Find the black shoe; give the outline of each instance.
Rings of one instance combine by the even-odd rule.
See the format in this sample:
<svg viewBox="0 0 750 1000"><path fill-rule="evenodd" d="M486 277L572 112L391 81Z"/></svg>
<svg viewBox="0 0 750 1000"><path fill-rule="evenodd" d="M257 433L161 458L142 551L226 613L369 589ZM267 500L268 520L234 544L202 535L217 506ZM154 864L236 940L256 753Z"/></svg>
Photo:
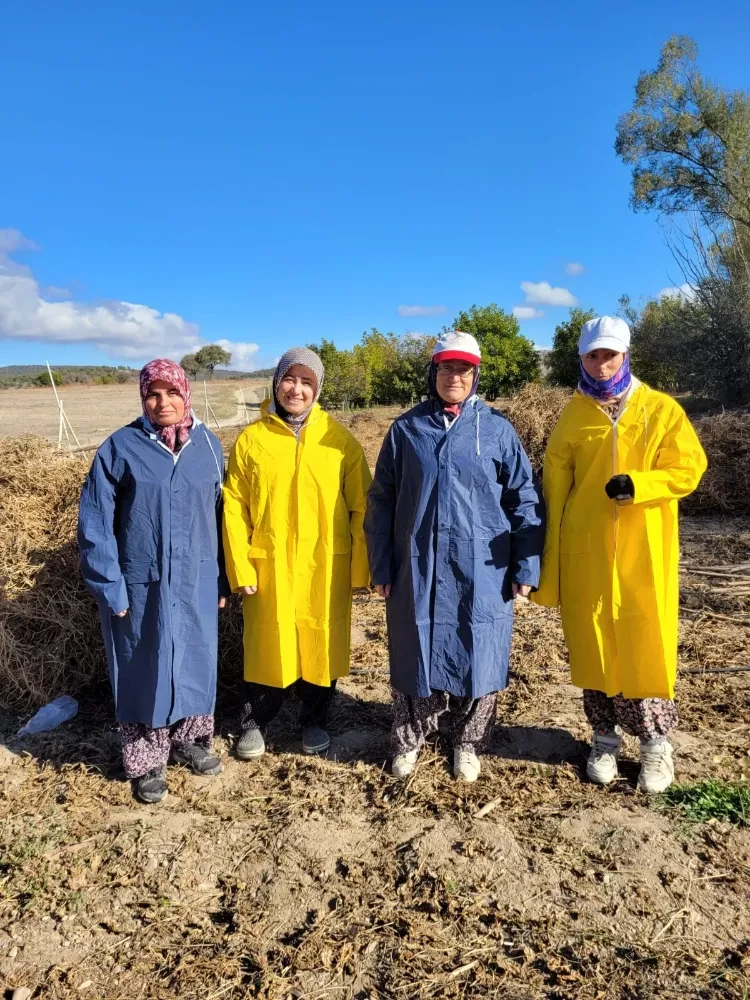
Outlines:
<svg viewBox="0 0 750 1000"><path fill-rule="evenodd" d="M166 779L166 765L153 769L135 780L134 787L134 793L137 799L146 804L155 804L161 802L167 797L168 791Z"/></svg>
<svg viewBox="0 0 750 1000"><path fill-rule="evenodd" d="M331 746L331 740L329 735L320 725L311 725L303 728L303 740L302 738L303 752L308 755L324 753Z"/></svg>
<svg viewBox="0 0 750 1000"><path fill-rule="evenodd" d="M202 776L214 776L220 774L223 770L223 766L219 757L201 743L188 743L172 747L172 757L174 761L188 767L196 774Z"/></svg>

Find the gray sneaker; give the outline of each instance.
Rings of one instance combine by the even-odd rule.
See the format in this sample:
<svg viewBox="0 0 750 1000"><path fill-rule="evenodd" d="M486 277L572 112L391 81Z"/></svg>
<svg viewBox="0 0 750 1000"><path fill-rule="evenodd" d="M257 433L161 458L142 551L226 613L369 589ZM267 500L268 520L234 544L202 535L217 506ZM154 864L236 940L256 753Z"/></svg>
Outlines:
<svg viewBox="0 0 750 1000"><path fill-rule="evenodd" d="M329 734L319 726L308 726L303 728L302 745L304 754L312 755L325 752L330 747L331 741Z"/></svg>
<svg viewBox="0 0 750 1000"><path fill-rule="evenodd" d="M259 728L244 730L236 746L236 753L238 758L242 760L252 760L260 757L265 753L266 747L263 734Z"/></svg>
<svg viewBox="0 0 750 1000"><path fill-rule="evenodd" d="M168 791L166 779L166 765L153 769L135 780L134 787L134 792L137 799L146 804L155 804L161 802L167 797Z"/></svg>
<svg viewBox="0 0 750 1000"><path fill-rule="evenodd" d="M189 743L172 747L172 754L173 760L190 768L194 774L201 776L215 776L223 772L223 766L219 757L202 743Z"/></svg>

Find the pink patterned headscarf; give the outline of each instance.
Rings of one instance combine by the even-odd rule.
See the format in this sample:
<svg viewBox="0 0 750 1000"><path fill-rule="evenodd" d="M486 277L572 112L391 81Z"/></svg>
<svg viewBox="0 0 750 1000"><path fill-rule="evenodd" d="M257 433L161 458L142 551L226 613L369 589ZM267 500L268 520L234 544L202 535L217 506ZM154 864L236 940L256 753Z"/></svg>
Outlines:
<svg viewBox="0 0 750 1000"><path fill-rule="evenodd" d="M151 385L154 381L164 381L177 390L185 405L184 417L176 424L161 428L159 437L173 452L178 441L181 447L189 438L189 429L192 423L191 402L191 389L186 373L180 365L168 359L156 359L144 366L140 373L140 391L144 415L152 423L151 418L146 410L145 401Z"/></svg>

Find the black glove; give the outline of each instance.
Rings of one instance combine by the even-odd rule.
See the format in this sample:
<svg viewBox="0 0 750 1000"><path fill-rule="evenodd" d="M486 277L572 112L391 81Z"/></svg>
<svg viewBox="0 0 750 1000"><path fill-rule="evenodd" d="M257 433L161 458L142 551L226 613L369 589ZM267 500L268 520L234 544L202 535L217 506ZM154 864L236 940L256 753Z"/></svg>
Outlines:
<svg viewBox="0 0 750 1000"><path fill-rule="evenodd" d="M608 497L613 500L630 500L635 498L635 489L634 484L630 476L626 474L621 474L612 477L606 485L605 490Z"/></svg>

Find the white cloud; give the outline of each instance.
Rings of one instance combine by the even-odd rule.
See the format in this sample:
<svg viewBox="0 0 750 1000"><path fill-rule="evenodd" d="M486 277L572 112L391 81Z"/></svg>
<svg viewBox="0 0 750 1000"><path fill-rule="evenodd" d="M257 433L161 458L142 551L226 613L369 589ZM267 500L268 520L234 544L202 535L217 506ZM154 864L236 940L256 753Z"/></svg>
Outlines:
<svg viewBox="0 0 750 1000"><path fill-rule="evenodd" d="M24 236L19 230L12 228L0 229L0 254L8 254L19 251L28 250L35 250L39 249L38 245Z"/></svg>
<svg viewBox="0 0 750 1000"><path fill-rule="evenodd" d="M568 290L564 288L551 286L548 282L536 282L522 281L520 287L525 294L527 303L533 305L562 306L574 306L578 304L576 297Z"/></svg>
<svg viewBox="0 0 750 1000"><path fill-rule="evenodd" d="M140 361L160 355L178 359L186 353L194 351L207 342L200 334L198 324L186 320L178 314L160 311L149 306L122 301L108 301L97 303L78 302L68 298L63 301L51 301L67 293L65 289L41 289L29 268L16 263L10 255L14 251L33 248L34 244L17 230L0 229L0 338L18 341L91 345L115 360ZM241 366L259 350L255 344L220 341L233 355L233 363Z"/></svg>
<svg viewBox="0 0 750 1000"><path fill-rule="evenodd" d="M238 371L250 371L258 367L256 357L259 350L259 345L248 342L235 342L224 339L212 341L232 354L232 360L228 369Z"/></svg>
<svg viewBox="0 0 750 1000"><path fill-rule="evenodd" d="M431 316L441 315L447 312L447 307L444 305L400 305L397 311L399 316L404 317Z"/></svg>
<svg viewBox="0 0 750 1000"><path fill-rule="evenodd" d="M584 265L580 263L576 262L568 262L565 267L566 273L571 276L579 276L584 273L585 269Z"/></svg>
<svg viewBox="0 0 750 1000"><path fill-rule="evenodd" d="M696 297L696 289L691 284L686 282L679 286L673 286L664 288L660 290L657 297L660 299L667 297L674 297L683 299L686 301L694 301Z"/></svg>
<svg viewBox="0 0 750 1000"><path fill-rule="evenodd" d="M532 306L515 306L512 311L515 317L520 320L528 320L538 318L544 315L543 311L537 309Z"/></svg>
<svg viewBox="0 0 750 1000"><path fill-rule="evenodd" d="M72 298L72 293L70 289L63 287L51 285L43 287L42 293L46 298L63 299L67 299Z"/></svg>

